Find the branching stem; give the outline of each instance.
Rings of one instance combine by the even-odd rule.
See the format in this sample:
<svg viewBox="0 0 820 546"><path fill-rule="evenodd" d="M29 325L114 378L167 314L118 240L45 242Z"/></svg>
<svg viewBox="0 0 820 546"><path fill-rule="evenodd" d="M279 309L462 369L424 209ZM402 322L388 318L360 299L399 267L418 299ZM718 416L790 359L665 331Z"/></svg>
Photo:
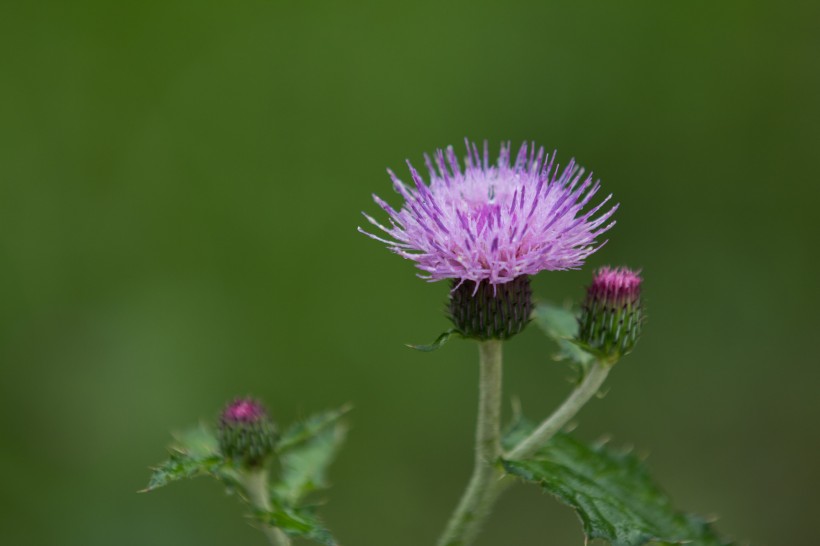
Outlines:
<svg viewBox="0 0 820 546"><path fill-rule="evenodd" d="M463 497L437 546L466 546L472 543L499 495L512 483L495 465L499 457L514 460L526 459L534 454L542 447L573 418L588 401L598 393L610 370L611 364L599 361L594 362L582 381L563 403L528 436L506 454L501 453L499 432L501 388L501 354L500 343L495 358L486 343L481 346L481 372L479 414L476 448L476 458L473 476ZM497 371L488 363L497 359Z"/></svg>
<svg viewBox="0 0 820 546"><path fill-rule="evenodd" d="M611 365L596 360L581 383L555 411L546 419L528 436L509 452L504 457L511 460L519 460L528 458L544 445L572 419L578 412L600 389L609 372Z"/></svg>

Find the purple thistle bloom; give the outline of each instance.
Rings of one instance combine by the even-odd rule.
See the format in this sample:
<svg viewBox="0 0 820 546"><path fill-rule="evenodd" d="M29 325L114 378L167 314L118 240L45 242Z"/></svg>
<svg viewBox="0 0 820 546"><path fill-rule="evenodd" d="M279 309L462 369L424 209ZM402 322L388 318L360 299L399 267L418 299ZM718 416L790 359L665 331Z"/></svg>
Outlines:
<svg viewBox="0 0 820 546"><path fill-rule="evenodd" d="M588 298L605 304L613 308L620 307L629 302L635 302L639 299L642 280L639 273L624 267L602 267L595 272L593 281L588 290Z"/></svg>
<svg viewBox="0 0 820 546"><path fill-rule="evenodd" d="M224 422L233 423L251 423L266 419L268 415L265 406L252 398L239 398L227 405L222 414L221 418Z"/></svg>
<svg viewBox="0 0 820 546"><path fill-rule="evenodd" d="M390 239L383 238L359 228L360 232L387 245L390 250L407 259L415 261L418 268L426 273L418 275L428 280L457 279L459 285L466 280L476 281L476 291L481 280L493 285L507 283L523 275L532 275L544 270L578 269L587 257L601 247L595 239L613 226L615 222L606 223L619 205L614 206L596 216L610 199L611 194L589 210L584 211L601 186L572 160L562 171L554 162L556 158L533 144L523 143L512 165L510 143L503 144L496 165L490 165L486 140L481 155L475 144L466 141L467 153L463 170L451 146L435 153L434 160L424 154L430 181L428 186L408 161L413 187L406 185L389 170L395 190L404 198L404 205L397 211L376 195L373 200L389 214L390 227L384 226L365 213L367 220L386 234Z"/></svg>

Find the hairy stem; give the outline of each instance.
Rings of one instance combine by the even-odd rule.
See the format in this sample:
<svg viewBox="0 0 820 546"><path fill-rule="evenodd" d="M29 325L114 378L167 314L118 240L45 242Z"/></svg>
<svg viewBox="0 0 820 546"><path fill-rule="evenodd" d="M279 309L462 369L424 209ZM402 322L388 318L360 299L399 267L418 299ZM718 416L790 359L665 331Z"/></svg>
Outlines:
<svg viewBox="0 0 820 546"><path fill-rule="evenodd" d="M271 510L268 486L268 471L263 469L249 471L245 476L243 482L245 490L251 503L256 508L268 512ZM262 528L271 546L290 546L291 542L289 538L281 529L265 524Z"/></svg>
<svg viewBox="0 0 820 546"><path fill-rule="evenodd" d="M609 372L611 365L595 360L586 376L581 383L555 412L546 419L527 437L508 453L504 457L513 460L524 459L532 455L543 446L575 416L578 412L591 398L597 394Z"/></svg>
<svg viewBox="0 0 820 546"><path fill-rule="evenodd" d="M504 458L513 460L526 458L532 455L543 446L575 416L578 412L599 390L609 372L611 365L596 361L581 383L553 413L540 424L538 428L508 453L503 454ZM448 531L461 531L460 535L454 533L451 541L444 540L450 536L447 532L440 542L439 546L467 545L474 539L479 530L481 522L489 513L493 505L502 492L513 482L498 469L490 467L490 476L477 502L479 509L474 514L474 518L457 527L456 513L448 526ZM472 488L468 488L459 510L464 504Z"/></svg>
<svg viewBox="0 0 820 546"><path fill-rule="evenodd" d="M476 437L474 470L469 483L457 507L438 542L438 546L465 546L472 543L491 508L495 496L489 494L502 475L495 465L501 455L500 432L502 378L502 343L499 339L480 342L480 368L479 401Z"/></svg>

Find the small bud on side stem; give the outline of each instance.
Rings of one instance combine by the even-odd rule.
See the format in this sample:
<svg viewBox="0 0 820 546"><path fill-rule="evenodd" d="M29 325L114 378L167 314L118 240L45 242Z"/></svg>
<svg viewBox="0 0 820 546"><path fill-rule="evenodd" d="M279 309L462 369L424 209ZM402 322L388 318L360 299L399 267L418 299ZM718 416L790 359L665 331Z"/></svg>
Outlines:
<svg viewBox="0 0 820 546"><path fill-rule="evenodd" d="M637 341L641 331L644 314L640 296L642 279L637 272L624 268L611 268L605 267L596 271L591 285L589 286L579 322L579 341L610 359L616 360L632 351Z"/></svg>

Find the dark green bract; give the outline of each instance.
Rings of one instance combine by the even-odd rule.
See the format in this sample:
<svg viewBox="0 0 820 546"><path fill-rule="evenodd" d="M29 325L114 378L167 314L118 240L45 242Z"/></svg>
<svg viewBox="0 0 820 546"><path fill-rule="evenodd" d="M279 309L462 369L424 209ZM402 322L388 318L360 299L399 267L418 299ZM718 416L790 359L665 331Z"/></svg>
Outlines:
<svg viewBox="0 0 820 546"><path fill-rule="evenodd" d="M220 452L227 459L236 461L249 467L260 466L273 452L276 445L277 437L276 427L270 419L266 418L253 422L221 422L218 431L218 439Z"/></svg>
<svg viewBox="0 0 820 546"><path fill-rule="evenodd" d="M507 283L494 285L486 281L479 282L477 287L474 281L453 281L454 287L450 294L449 315L457 331L464 337L480 340L499 339L508 339L521 332L529 322L533 307L529 276L522 275Z"/></svg>
<svg viewBox="0 0 820 546"><path fill-rule="evenodd" d="M600 300L587 301L582 308L581 316L579 320L579 331L578 340L595 350L609 357L619 358L631 352L637 342L641 329L643 318L643 310L639 299L621 301L616 303Z"/></svg>

